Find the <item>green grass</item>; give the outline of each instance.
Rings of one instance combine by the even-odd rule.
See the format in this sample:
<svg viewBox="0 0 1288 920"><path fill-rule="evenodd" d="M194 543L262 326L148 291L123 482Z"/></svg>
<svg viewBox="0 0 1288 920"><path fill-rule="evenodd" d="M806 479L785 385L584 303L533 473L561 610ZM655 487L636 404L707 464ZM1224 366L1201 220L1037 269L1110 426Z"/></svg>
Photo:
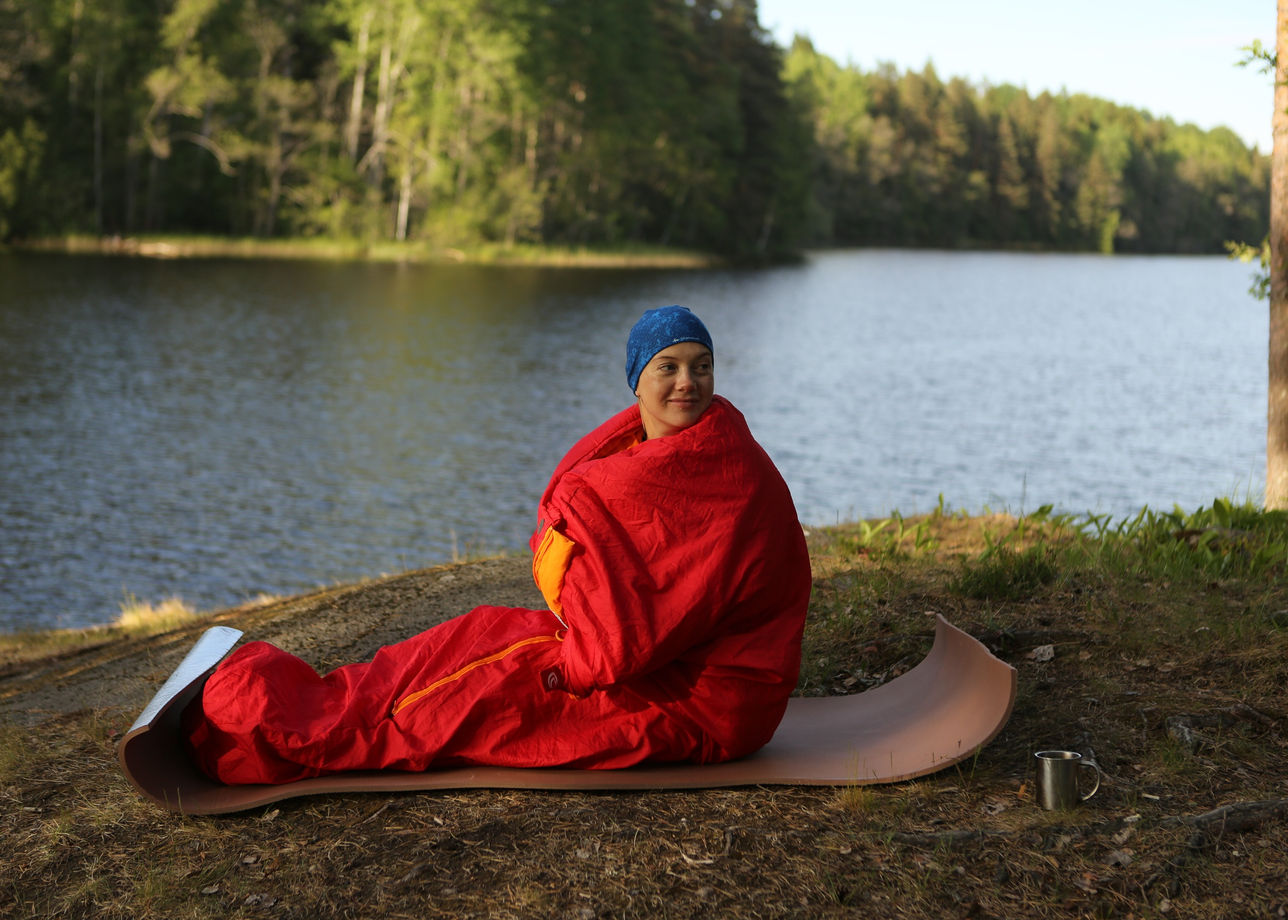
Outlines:
<svg viewBox="0 0 1288 920"><path fill-rule="evenodd" d="M967 597L1009 599L1032 595L1044 587L1079 574L1099 579L1139 579L1157 582L1184 581L1188 583L1235 578L1265 583L1283 577L1288 569L1288 512L1263 510L1250 503L1237 504L1218 498L1212 505L1188 512L1178 507L1164 513L1147 508L1117 522L1104 515L1052 515L1050 505L1018 519L1001 534L985 532L986 549L976 558L964 560L954 590Z"/></svg>
<svg viewBox="0 0 1288 920"><path fill-rule="evenodd" d="M981 599L1015 600L1034 596L1055 580L1061 570L1057 550L1042 543L1019 550L1006 546L991 547L977 558L963 562L961 572L951 583L951 591L966 597Z"/></svg>
<svg viewBox="0 0 1288 920"><path fill-rule="evenodd" d="M1092 618L1099 627L1117 630L1124 651L1155 644L1160 621L1137 614L1171 592L1182 594L1168 614L1169 644L1210 651L1244 643L1265 630L1288 628L1288 613L1279 611L1288 574L1288 514L1222 498L1192 511L1143 509L1118 521L1104 515L1056 514L1049 504L1023 516L989 514L973 517L946 511L942 500L931 514L909 520L896 513L882 519L857 522L815 533L811 547L816 576L800 686L802 693L857 692L898 671L900 659L925 640L930 621L895 617L891 598L936 598L919 613L946 612L948 597L968 603L976 622L1005 629L1007 608L1038 604L1050 611L1043 619L1071 625Z"/></svg>

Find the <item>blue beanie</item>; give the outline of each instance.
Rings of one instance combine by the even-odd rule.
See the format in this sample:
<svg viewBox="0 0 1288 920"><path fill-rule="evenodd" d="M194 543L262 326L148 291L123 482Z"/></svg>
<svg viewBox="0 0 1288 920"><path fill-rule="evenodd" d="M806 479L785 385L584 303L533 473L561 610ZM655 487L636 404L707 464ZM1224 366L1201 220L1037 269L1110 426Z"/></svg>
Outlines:
<svg viewBox="0 0 1288 920"><path fill-rule="evenodd" d="M715 354L711 337L701 320L686 307L674 305L648 310L632 328L628 337L626 361L626 373L628 384L633 392L636 388L642 371L651 358L670 345L686 342L696 342L705 346Z"/></svg>

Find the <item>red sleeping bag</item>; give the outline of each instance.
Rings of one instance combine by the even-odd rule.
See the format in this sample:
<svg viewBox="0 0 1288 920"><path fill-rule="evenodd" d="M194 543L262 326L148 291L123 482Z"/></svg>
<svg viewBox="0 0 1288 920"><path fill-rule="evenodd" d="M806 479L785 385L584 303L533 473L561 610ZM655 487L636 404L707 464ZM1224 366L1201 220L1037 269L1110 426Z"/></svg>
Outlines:
<svg viewBox="0 0 1288 920"><path fill-rule="evenodd" d="M241 646L222 663L184 716L191 752L208 775L227 783L279 783L339 771L377 769L419 770L466 764L540 767L621 768L647 761L715 762L745 756L770 740L798 676L801 636L811 583L807 551L787 486L734 407L719 396L694 426L667 437L643 441L638 407L632 405L580 440L559 464L541 500L539 528L533 537L534 573L550 611L484 606L379 651L371 662L344 666L322 677L297 657L260 641Z"/></svg>

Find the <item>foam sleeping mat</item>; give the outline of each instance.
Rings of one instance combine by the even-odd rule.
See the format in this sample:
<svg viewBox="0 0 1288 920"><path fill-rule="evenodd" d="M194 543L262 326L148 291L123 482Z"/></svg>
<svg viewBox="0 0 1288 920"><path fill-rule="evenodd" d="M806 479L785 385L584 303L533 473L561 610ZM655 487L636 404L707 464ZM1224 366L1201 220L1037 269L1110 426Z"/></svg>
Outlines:
<svg viewBox="0 0 1288 920"><path fill-rule="evenodd" d="M118 746L119 761L127 778L141 794L169 810L189 814L228 814L303 795L492 788L560 790L642 790L691 789L759 785L855 785L897 782L932 773L968 758L997 735L1010 717L1016 694L1016 671L940 616L932 649L916 667L881 686L850 696L791 699L779 728L767 746L747 758L723 764L648 765L619 770L470 767L412 773L385 771L343 773L280 785L224 785L207 778L188 757L178 731L182 709L200 690L209 674L242 636L240 630L215 626L204 633L143 711Z"/></svg>

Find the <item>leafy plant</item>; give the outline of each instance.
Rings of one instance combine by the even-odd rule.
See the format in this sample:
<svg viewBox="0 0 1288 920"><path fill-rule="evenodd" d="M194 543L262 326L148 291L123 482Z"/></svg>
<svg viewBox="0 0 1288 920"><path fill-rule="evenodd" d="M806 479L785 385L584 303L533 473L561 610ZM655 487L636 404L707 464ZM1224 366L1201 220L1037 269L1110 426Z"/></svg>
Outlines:
<svg viewBox="0 0 1288 920"><path fill-rule="evenodd" d="M1083 531L1094 530L1094 539L1083 544L1096 561L1119 571L1134 569L1141 574L1162 578L1198 578L1259 577L1282 574L1288 561L1288 512L1263 510L1249 502L1238 504L1218 497L1211 506L1187 512L1178 506L1165 513L1146 508L1114 529L1098 519L1084 523Z"/></svg>

